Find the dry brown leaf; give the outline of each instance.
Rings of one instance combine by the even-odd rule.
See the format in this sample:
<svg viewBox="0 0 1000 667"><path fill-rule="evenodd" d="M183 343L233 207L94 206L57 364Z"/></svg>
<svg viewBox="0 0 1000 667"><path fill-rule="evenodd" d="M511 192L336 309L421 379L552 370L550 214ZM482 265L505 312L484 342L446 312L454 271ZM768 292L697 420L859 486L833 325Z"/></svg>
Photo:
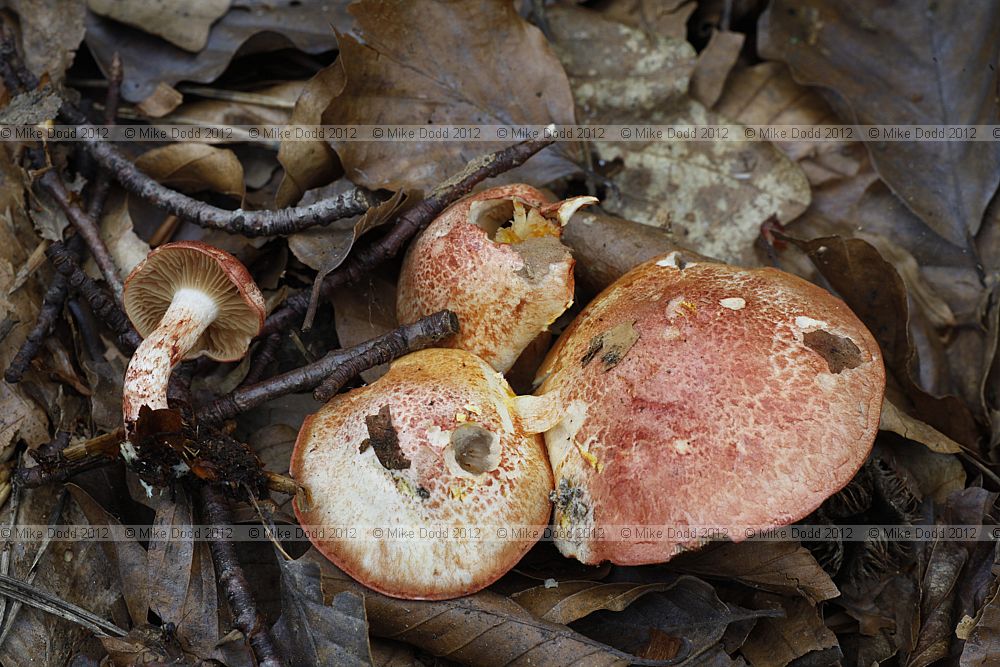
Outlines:
<svg viewBox="0 0 1000 667"><path fill-rule="evenodd" d="M671 230L678 242L700 253L741 265L757 264L752 246L760 233L760 225L772 216L783 222L793 219L805 210L810 200L810 187L802 171L782 153L768 143L744 141L741 127L733 125L729 128L731 141L668 141L616 143L599 141L594 144L599 157L606 161L621 160L623 170L614 177L618 192L609 196L602 204L608 210L625 218ZM655 123L674 125L731 125L724 119L692 100L674 115L650 120Z"/></svg>
<svg viewBox="0 0 1000 667"><path fill-rule="evenodd" d="M690 91L692 97L708 108L713 107L720 98L727 79L736 63L745 40L745 34L723 30L713 31L708 43L699 55L691 76Z"/></svg>
<svg viewBox="0 0 1000 667"><path fill-rule="evenodd" d="M122 276L127 276L133 268L147 256L150 250L149 245L134 232L133 225L127 204L127 198L122 191L117 191L108 198L100 223L100 230L101 236Z"/></svg>
<svg viewBox="0 0 1000 667"><path fill-rule="evenodd" d="M726 543L713 544L689 555L684 554L670 562L671 569L714 577L730 578L753 587L784 594L798 594L815 603L837 597L840 593L833 581L821 567L809 551L796 542L756 541L746 541L738 544Z"/></svg>
<svg viewBox="0 0 1000 667"><path fill-rule="evenodd" d="M818 93L795 82L786 66L782 63L766 62L747 67L737 67L727 80L724 90L714 109L724 116L747 125L823 125L840 123L838 118ZM867 160L862 143L857 141L839 142L797 139L775 141L774 145L799 164L813 186L854 175Z"/></svg>
<svg viewBox="0 0 1000 667"><path fill-rule="evenodd" d="M343 35L340 56L347 78L346 86L323 116L324 124L341 125L374 123L430 126L444 124L571 124L575 121L573 101L565 74L541 32L521 18L510 3L494 0L483 3L420 1L399 3L382 0L362 0L349 8L360 27L361 40ZM351 181L372 189L385 188L397 191L406 188L426 190L465 167L470 160L500 146L476 141L336 142L332 142ZM542 185L576 170L573 165L550 148L503 177L507 182L521 180Z"/></svg>
<svg viewBox="0 0 1000 667"><path fill-rule="evenodd" d="M205 48L194 54L133 28L88 12L86 20L86 42L102 70L107 71L115 52L119 52L123 63L124 79L121 94L126 101L138 103L153 93L158 84L173 85L182 80L204 83L214 81L226 68L237 53L243 56L293 47L309 53L319 53L336 48L335 30L343 32L349 29L351 21L345 9L351 0L332 0L320 3L295 0L233 0L231 9L212 26Z"/></svg>
<svg viewBox="0 0 1000 667"><path fill-rule="evenodd" d="M651 663L630 656L586 637L566 627L537 619L510 599L485 590L471 596L439 602L428 602L393 599L364 588L312 550L303 556L319 563L323 571L323 587L328 598L342 591L353 591L363 595L372 635L403 641L436 655L462 663L491 667L545 663L589 667Z"/></svg>
<svg viewBox="0 0 1000 667"><path fill-rule="evenodd" d="M62 82L66 71L73 62L78 48L84 38L84 21L86 6L84 0L12 0L4 4L18 15L25 64L36 76L41 77L45 74L56 83Z"/></svg>
<svg viewBox="0 0 1000 667"><path fill-rule="evenodd" d="M677 582L667 582L644 584L636 584L624 582L578 581L562 581L555 586L541 585L513 594L511 598L538 618L555 623L568 624L599 610L621 611L647 593L670 590Z"/></svg>
<svg viewBox="0 0 1000 667"><path fill-rule="evenodd" d="M210 191L222 193L241 201L245 195L243 168L235 154L230 150L199 143L177 143L150 150L136 159L135 163L138 168L152 178L164 184L188 193Z"/></svg>
<svg viewBox="0 0 1000 667"><path fill-rule="evenodd" d="M251 125L282 125L287 124L296 101L305 87L306 81L287 81L251 91L205 90L199 92L205 96L211 95L212 99L200 99L182 104L159 120L163 124L210 125L230 126ZM232 140L224 136L217 139L206 139L206 143L224 143ZM239 138L234 130L233 138Z"/></svg>
<svg viewBox="0 0 1000 667"><path fill-rule="evenodd" d="M909 440L921 443L934 452L945 454L956 454L963 451L960 445L929 425L907 414L898 408L888 398L883 401L879 429L896 433Z"/></svg>
<svg viewBox="0 0 1000 667"><path fill-rule="evenodd" d="M816 664L832 664L840 655L837 638L826 626L815 604L802 598L781 597L765 593L758 593L753 597L757 606L770 605L784 607L785 613L784 618L765 618L758 622L741 651L754 667L783 667L808 654L835 648L831 661Z"/></svg>
<svg viewBox="0 0 1000 667"><path fill-rule="evenodd" d="M916 485L916 489L922 497L929 497L940 503L944 503L952 492L963 489L967 481L967 476L961 461L955 455L932 451L928 448L915 448L907 443L888 441L878 445L885 455L889 456L894 465L905 470Z"/></svg>
<svg viewBox="0 0 1000 667"><path fill-rule="evenodd" d="M231 0L173 0L167 3L163 0L120 2L113 0L87 0L88 8L95 13L156 35L188 51L196 53L205 47L212 24L227 12Z"/></svg>
<svg viewBox="0 0 1000 667"><path fill-rule="evenodd" d="M960 667L989 667L995 664L1000 664L1000 589L995 578L991 586L991 593L983 607L978 611L975 622L966 640L959 663Z"/></svg>
<svg viewBox="0 0 1000 667"><path fill-rule="evenodd" d="M595 122L620 122L614 118L622 113L649 113L685 96L695 61L695 51L682 36L669 37L637 27L630 27L594 10L564 4L553 7L545 13L553 34L555 50L570 79L576 103L583 120Z"/></svg>
<svg viewBox="0 0 1000 667"><path fill-rule="evenodd" d="M285 172L275 197L274 205L277 209L295 204L307 190L327 184L336 177L339 165L336 155L324 139L309 140L286 140L281 143L277 158L284 168ZM289 125L321 125L323 113L335 97L340 94L347 81L339 58L335 63L321 70L306 83L294 106Z"/></svg>
<svg viewBox="0 0 1000 667"><path fill-rule="evenodd" d="M688 21L698 4L689 0L622 0L618 2L607 3L601 10L603 15L610 20L621 23L627 26L672 39L686 39Z"/></svg>
<svg viewBox="0 0 1000 667"><path fill-rule="evenodd" d="M378 274L369 275L369 280L358 283L349 290L337 290L332 297L335 324L338 340L342 348L352 347L393 330L397 327L396 312L396 288L395 283ZM388 370L388 363L361 372L361 377L368 383L373 382Z"/></svg>
<svg viewBox="0 0 1000 667"><path fill-rule="evenodd" d="M992 125L1000 121L1000 105L997 100L998 76L1000 5L993 3L974 4L925 2L920 5L837 2L778 0L770 4L759 23L759 51L764 58L787 61L798 81L835 92L830 98L846 121L863 124ZM980 141L870 141L866 144L877 170L901 200L937 233L956 246L970 248L987 206L1000 182L1000 144ZM876 25L878 38L872 38Z"/></svg>

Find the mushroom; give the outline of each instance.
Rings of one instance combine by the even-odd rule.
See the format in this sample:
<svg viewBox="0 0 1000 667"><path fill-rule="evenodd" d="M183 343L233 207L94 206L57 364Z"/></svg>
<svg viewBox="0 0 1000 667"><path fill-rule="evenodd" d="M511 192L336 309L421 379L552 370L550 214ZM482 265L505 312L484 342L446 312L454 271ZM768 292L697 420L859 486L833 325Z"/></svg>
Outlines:
<svg viewBox="0 0 1000 667"><path fill-rule="evenodd" d="M460 200L442 212L412 244L402 266L397 291L397 318L403 325L445 308L456 312L462 323L462 330L448 345L474 352L503 373L511 367L523 349L569 307L573 299L573 260L567 248L559 242L562 228L579 207L598 201L592 197L576 197L554 204L541 192L527 185L517 184L491 188Z"/></svg>
<svg viewBox="0 0 1000 667"><path fill-rule="evenodd" d="M126 434L123 452L127 460L136 456L130 441L142 406L154 410L167 408L167 386L171 370L179 361L205 356L220 361L233 361L241 358L263 324L265 309L263 297L246 268L229 253L200 242L184 241L163 245L152 251L126 278L123 299L126 313L139 333L144 339L131 358L125 375L123 391L123 412Z"/></svg>
<svg viewBox="0 0 1000 667"><path fill-rule="evenodd" d="M564 416L544 437L556 481L555 500L556 543L562 553L591 564L607 560L623 565L657 563L714 538L745 539L749 531L786 525L803 518L850 481L868 456L878 427L885 377L880 351L871 334L844 303L821 288L789 274L771 269L744 269L711 262L687 262L676 252L649 261L625 274L588 305L558 340L536 375L537 394Z"/></svg>
<svg viewBox="0 0 1000 667"><path fill-rule="evenodd" d="M549 523L552 478L539 431L551 425L539 420L537 397L515 397L503 377L478 357L459 349L427 349L398 358L383 377L363 388L336 396L302 425L289 465L292 476L309 490L309 501L295 500L296 515L319 552L364 585L390 596L411 599L445 599L476 592L506 573L539 538ZM509 535L495 531L498 526L512 529Z"/></svg>

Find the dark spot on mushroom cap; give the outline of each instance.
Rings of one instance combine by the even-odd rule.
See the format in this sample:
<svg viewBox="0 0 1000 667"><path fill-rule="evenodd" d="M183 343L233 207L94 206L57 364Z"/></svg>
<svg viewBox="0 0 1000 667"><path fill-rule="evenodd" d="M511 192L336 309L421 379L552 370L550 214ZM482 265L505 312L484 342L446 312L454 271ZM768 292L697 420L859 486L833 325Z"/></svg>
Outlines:
<svg viewBox="0 0 1000 667"><path fill-rule="evenodd" d="M494 441L493 435L487 428L475 423L466 423L456 429L452 434L450 440L455 454L455 458L460 467L467 472L474 474L480 474L489 471L491 447Z"/></svg>
<svg viewBox="0 0 1000 667"><path fill-rule="evenodd" d="M864 359L858 346L849 338L832 334L824 330L816 330L804 334L803 340L805 345L824 358L827 362L830 372L836 374L846 369L852 369L863 363Z"/></svg>

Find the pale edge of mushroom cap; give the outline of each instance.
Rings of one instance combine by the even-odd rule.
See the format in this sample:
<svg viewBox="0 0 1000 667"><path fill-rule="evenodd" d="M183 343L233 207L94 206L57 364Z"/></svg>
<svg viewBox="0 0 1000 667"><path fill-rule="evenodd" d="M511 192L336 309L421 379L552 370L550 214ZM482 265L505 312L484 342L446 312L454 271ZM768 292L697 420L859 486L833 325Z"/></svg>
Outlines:
<svg viewBox="0 0 1000 667"><path fill-rule="evenodd" d="M296 501L295 511L303 527L320 526L354 527L354 539L334 540L310 536L318 551L357 580L386 595L411 599L444 599L468 594L487 586L512 568L537 539L513 540L489 539L495 526L536 526L539 536L549 522L552 479L541 436L527 432L517 414L517 400L502 376L474 355L461 350L429 349L408 355L394 362L387 374L371 385L335 397L303 424L292 456L290 473L310 490L309 508ZM375 415L387 404L408 468L388 471L380 462L372 447L359 451L369 434L364 417ZM487 460L496 468L475 475L456 464L453 433L473 423L495 434ZM370 539L363 529L441 525L454 531L445 539L412 540Z"/></svg>
<svg viewBox="0 0 1000 667"><path fill-rule="evenodd" d="M597 201L587 196L552 204L545 194L528 185L515 184L491 188L464 198L447 209L412 243L402 265L397 294L397 318L403 324L443 309L455 311L462 323L461 331L446 344L473 352L501 371L507 371L526 347L572 304L574 290L573 261L568 249L558 241L561 228L579 207ZM556 235L522 241L512 245L493 241L485 227L502 224L511 217L514 200L541 210L556 221Z"/></svg>
<svg viewBox="0 0 1000 667"><path fill-rule="evenodd" d="M182 241L161 246L152 251L126 278L123 300L126 312L139 334L144 338L157 328L177 289L185 287L200 290L214 298L218 302L219 313L216 319L201 336L197 346L184 358L191 359L203 355L219 361L232 361L240 359L263 325L265 312L264 298L249 273L240 261L225 251L197 241Z"/></svg>
<svg viewBox="0 0 1000 667"><path fill-rule="evenodd" d="M621 564L657 563L703 543L706 536L636 537L637 526L727 528L730 540L745 540L745 527L782 527L806 516L851 480L868 455L877 431L885 378L880 349L871 334L841 300L800 278L772 269L746 270L721 264L677 262L673 253L638 266L604 291L578 316L550 352L538 374L539 393L561 404L564 418L544 436L556 480L555 525L579 529L576 534L589 535L629 526L632 538L597 541L556 539L561 552L591 565L606 560Z"/></svg>

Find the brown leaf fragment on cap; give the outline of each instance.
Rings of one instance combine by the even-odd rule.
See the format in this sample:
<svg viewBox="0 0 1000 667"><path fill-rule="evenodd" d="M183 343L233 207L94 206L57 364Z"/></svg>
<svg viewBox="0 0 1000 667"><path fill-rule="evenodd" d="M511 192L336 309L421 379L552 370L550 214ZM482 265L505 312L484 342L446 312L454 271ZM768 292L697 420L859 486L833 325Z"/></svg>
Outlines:
<svg viewBox="0 0 1000 667"><path fill-rule="evenodd" d="M603 334L603 347L605 351L601 358L606 372L610 370L622 360L640 337L634 326L634 322L626 322L617 325Z"/></svg>
<svg viewBox="0 0 1000 667"><path fill-rule="evenodd" d="M369 437L362 442L359 448L359 452L363 452L370 446L374 449L376 456L383 467L389 470L400 470L409 468L411 463L401 450L397 433L392 423L390 407L387 403L374 415L367 415L365 419Z"/></svg>
<svg viewBox="0 0 1000 667"><path fill-rule="evenodd" d="M823 330L816 330L805 333L803 337L804 344L826 360L831 373L837 374L846 369L852 369L858 367L865 360L858 346L849 338L835 335Z"/></svg>

